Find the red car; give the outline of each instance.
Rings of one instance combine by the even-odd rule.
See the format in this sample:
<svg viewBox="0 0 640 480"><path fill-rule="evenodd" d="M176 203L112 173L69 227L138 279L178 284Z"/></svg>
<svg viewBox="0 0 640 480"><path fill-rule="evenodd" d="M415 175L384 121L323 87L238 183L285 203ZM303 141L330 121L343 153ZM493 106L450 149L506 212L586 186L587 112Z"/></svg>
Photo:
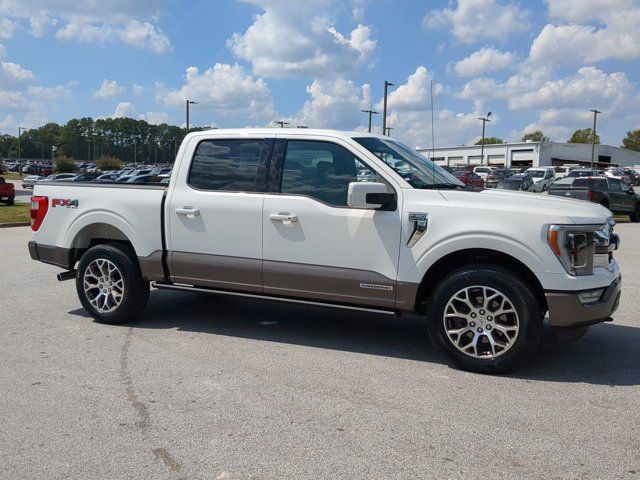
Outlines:
<svg viewBox="0 0 640 480"><path fill-rule="evenodd" d="M476 188L484 188L484 182L481 177L472 171L462 170L453 172L453 174L457 179L461 181L466 185Z"/></svg>
<svg viewBox="0 0 640 480"><path fill-rule="evenodd" d="M5 201L9 206L14 205L15 195L15 186L11 183L7 183L3 177L0 177L0 201Z"/></svg>

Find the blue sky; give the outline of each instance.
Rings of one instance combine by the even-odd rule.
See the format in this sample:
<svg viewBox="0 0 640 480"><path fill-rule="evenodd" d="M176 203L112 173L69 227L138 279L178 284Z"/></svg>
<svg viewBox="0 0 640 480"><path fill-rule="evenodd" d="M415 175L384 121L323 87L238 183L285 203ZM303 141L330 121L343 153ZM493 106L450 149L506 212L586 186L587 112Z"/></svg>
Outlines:
<svg viewBox="0 0 640 480"><path fill-rule="evenodd" d="M640 96L638 88L640 49L640 0L554 0L519 2L504 0L421 1L364 0L250 0L246 1L94 0L4 0L0 2L0 132L16 134L17 127L36 127L48 121L64 122L73 117L129 116L155 122L184 123L184 98L200 102L191 109L191 125L228 127L263 126L278 118L309 127L363 129L367 118L360 110L372 106L380 110L384 79L396 84L389 97L389 122L395 135L413 146L430 146L429 83L434 83L436 145L472 143L481 134L478 116L492 110L494 119L486 134L518 141L523 132L539 128L556 140L565 140L574 129L591 126L590 108L602 109L598 128L604 142L618 145L627 130L640 128ZM379 130L380 115L373 120Z"/></svg>

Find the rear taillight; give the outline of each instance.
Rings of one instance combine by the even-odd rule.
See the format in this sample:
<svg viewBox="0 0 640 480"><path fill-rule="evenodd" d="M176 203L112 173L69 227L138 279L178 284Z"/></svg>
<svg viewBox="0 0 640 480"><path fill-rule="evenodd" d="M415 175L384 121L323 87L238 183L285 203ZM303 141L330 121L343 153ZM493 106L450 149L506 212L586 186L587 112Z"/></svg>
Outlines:
<svg viewBox="0 0 640 480"><path fill-rule="evenodd" d="M595 200L594 199L594 191L592 190L588 190L588 199L591 201Z"/></svg>
<svg viewBox="0 0 640 480"><path fill-rule="evenodd" d="M48 197L44 196L31 196L31 227L33 231L37 231L40 227L45 217L48 210Z"/></svg>

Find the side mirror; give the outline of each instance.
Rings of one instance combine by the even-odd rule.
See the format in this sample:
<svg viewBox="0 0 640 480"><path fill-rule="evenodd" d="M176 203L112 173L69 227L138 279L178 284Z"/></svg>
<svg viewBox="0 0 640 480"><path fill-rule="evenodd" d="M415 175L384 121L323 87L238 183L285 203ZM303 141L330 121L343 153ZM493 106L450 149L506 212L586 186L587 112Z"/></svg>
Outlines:
<svg viewBox="0 0 640 480"><path fill-rule="evenodd" d="M371 209L383 209L395 206L396 195L392 193L387 193L387 188L385 184L374 182L349 182L347 203L350 208Z"/></svg>

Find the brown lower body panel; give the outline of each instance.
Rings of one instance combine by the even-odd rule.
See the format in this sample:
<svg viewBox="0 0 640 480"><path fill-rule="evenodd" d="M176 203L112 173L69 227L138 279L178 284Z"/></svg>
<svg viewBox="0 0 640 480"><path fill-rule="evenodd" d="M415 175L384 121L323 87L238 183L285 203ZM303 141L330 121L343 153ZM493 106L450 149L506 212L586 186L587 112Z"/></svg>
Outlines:
<svg viewBox="0 0 640 480"><path fill-rule="evenodd" d="M621 277L618 277L603 293L600 300L592 303L584 304L578 299L578 292L545 292L549 314L549 322L552 327L571 327L587 325L601 322L607 320L612 313L617 309L619 303L621 291Z"/></svg>
<svg viewBox="0 0 640 480"><path fill-rule="evenodd" d="M162 251L156 251L146 257L138 257L138 261L141 269L142 275L150 281L164 281L164 269L162 263Z"/></svg>

